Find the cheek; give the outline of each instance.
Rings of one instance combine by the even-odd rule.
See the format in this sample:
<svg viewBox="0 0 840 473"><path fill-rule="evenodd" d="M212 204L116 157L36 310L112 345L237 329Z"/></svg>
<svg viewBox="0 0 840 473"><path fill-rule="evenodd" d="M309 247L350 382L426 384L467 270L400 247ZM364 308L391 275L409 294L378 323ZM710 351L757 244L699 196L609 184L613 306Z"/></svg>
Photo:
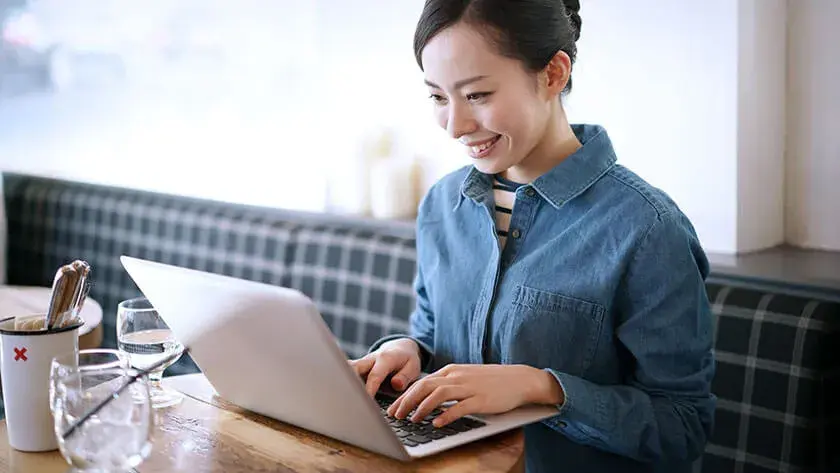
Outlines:
<svg viewBox="0 0 840 473"><path fill-rule="evenodd" d="M529 130L534 120L526 114L522 113L522 107L502 107L489 110L482 117L481 124L483 128L498 134L504 135L511 139L514 145L520 145L524 141L529 140Z"/></svg>
<svg viewBox="0 0 840 473"><path fill-rule="evenodd" d="M503 134L509 136L514 147L528 147L533 145L534 140L537 140L543 128L540 124L544 121L544 118L538 110L528 104L523 103L520 99L518 103L505 107L504 110L494 113L488 122L488 126L493 126L497 133Z"/></svg>
<svg viewBox="0 0 840 473"><path fill-rule="evenodd" d="M434 113L434 117L437 124L442 128L446 129L447 123L448 115L443 107L436 107Z"/></svg>

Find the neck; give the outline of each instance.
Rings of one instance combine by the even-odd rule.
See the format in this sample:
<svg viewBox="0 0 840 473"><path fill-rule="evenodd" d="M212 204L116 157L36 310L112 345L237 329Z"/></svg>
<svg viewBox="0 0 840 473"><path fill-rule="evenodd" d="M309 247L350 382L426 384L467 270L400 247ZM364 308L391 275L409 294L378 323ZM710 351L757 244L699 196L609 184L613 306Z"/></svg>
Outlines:
<svg viewBox="0 0 840 473"><path fill-rule="evenodd" d="M503 177L512 181L520 183L528 183L533 181L556 166L579 149L582 145L575 135L559 102L553 106L551 117L547 124L543 137L526 158L516 165L501 173Z"/></svg>

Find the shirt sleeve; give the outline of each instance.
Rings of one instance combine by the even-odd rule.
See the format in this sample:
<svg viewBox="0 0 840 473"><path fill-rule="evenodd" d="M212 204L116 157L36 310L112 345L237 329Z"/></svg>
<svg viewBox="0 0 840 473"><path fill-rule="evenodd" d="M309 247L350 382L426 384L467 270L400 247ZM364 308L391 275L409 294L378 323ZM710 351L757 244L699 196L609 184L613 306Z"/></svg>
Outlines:
<svg viewBox="0 0 840 473"><path fill-rule="evenodd" d="M414 283L414 289L416 301L416 306L409 318L409 334L392 334L379 339L369 348L369 353L376 350L384 343L388 341L403 338L409 338L418 344L421 354L421 371L428 371L434 362L434 314L431 309L423 280L422 268L418 267Z"/></svg>
<svg viewBox="0 0 840 473"><path fill-rule="evenodd" d="M409 334L399 333L391 334L381 338L372 344L368 352L374 351L387 341L402 338L409 338L418 344L421 355L421 370L428 373L434 365L434 343L435 319L427 291L423 270L423 259L420 251L424 247L422 239L424 234L421 230L424 218L429 206L427 199L424 199L418 211L416 238L417 257L417 268L413 284L414 295L416 300L414 309L409 317Z"/></svg>
<svg viewBox="0 0 840 473"><path fill-rule="evenodd" d="M616 298L617 322L614 335L630 356L624 384L605 386L549 368L565 394L565 402L558 406L559 414L543 422L574 441L645 462L679 462L690 461L700 456L712 429L716 399L710 390L715 368L713 350L713 319L705 287L708 263L690 223L682 214L665 214L653 224L638 246L628 265Z"/></svg>

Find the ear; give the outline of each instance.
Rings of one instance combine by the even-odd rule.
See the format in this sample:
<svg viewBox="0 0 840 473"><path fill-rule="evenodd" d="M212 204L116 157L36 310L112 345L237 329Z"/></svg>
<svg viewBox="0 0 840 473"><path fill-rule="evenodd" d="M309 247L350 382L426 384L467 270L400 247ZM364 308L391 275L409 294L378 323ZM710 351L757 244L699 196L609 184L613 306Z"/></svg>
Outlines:
<svg viewBox="0 0 840 473"><path fill-rule="evenodd" d="M571 73L571 61L568 55L561 50L554 55L549 63L541 73L541 77L545 92L550 100L555 98L561 94L569 80Z"/></svg>

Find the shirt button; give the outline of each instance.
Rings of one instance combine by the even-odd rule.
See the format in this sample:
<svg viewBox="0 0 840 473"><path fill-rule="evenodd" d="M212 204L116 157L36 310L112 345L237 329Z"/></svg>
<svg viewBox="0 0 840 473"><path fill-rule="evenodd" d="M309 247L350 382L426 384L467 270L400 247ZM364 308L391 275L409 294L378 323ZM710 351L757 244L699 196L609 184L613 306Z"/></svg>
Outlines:
<svg viewBox="0 0 840 473"><path fill-rule="evenodd" d="M536 194L535 190L532 188L527 188L525 192L525 194L529 197L534 197Z"/></svg>
<svg viewBox="0 0 840 473"><path fill-rule="evenodd" d="M511 235L514 239L518 239L519 238L521 234L519 229L514 229L513 231L512 229Z"/></svg>

